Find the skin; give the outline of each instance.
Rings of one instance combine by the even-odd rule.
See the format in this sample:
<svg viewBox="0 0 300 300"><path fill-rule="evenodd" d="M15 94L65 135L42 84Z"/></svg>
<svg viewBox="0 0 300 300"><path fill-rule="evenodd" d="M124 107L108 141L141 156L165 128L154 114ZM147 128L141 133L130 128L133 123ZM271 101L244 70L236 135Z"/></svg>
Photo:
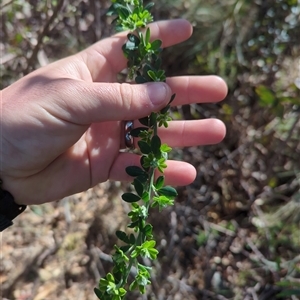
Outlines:
<svg viewBox="0 0 300 300"><path fill-rule="evenodd" d="M125 173L125 167L132 165L139 165L139 156L132 153L120 152L122 120L136 120L164 107L173 93L177 94L173 105L209 102L218 102L227 95L227 87L224 81L216 76L185 76L168 78L166 83L155 83L139 85L134 84L116 83L117 74L126 67L126 61L120 48L126 40L126 33L121 33L100 41L83 51L39 69L22 78L1 92L1 122L0 177L3 181L3 188L11 193L18 204L38 204L54 201L75 193L83 191L99 183L109 180L127 181L132 179ZM183 147L218 143L224 138L226 130L223 123L216 119L189 121L171 121L168 129L161 129L159 134L163 141L174 147ZM160 21L151 25L152 39L161 39L165 48L188 39L192 33L192 26L185 20ZM195 179L196 173L195 168L187 162L169 161L165 172L167 184L175 185L188 185Z"/></svg>

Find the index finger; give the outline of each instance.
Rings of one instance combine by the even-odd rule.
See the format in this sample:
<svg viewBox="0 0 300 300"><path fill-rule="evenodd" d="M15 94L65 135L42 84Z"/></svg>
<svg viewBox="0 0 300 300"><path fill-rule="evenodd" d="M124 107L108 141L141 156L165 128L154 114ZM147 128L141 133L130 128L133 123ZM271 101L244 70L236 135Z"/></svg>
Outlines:
<svg viewBox="0 0 300 300"><path fill-rule="evenodd" d="M108 81L106 82L114 81L114 76L125 68L127 61L122 52L122 47L126 40L128 32L123 32L102 40L98 42L81 52L79 54L86 64L91 74L93 81ZM184 41L190 37L192 33L192 27L190 23L183 19L179 19L175 20L161 21L149 24L152 40L159 39L163 41L162 47L168 47Z"/></svg>
<svg viewBox="0 0 300 300"><path fill-rule="evenodd" d="M173 77L167 78L167 83L170 87L172 91L176 96L173 102L172 101L172 106L183 105L187 104L200 103L213 103L218 102L222 100L226 97L228 90L227 86L224 80L218 76L212 75L206 76L183 76Z"/></svg>

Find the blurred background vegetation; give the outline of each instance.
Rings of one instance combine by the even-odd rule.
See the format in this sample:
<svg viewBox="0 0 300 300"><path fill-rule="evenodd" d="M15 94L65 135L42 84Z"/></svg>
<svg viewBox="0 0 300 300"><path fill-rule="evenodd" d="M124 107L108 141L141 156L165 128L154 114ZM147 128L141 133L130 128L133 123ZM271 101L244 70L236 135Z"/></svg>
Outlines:
<svg viewBox="0 0 300 300"><path fill-rule="evenodd" d="M155 278L147 299L300 299L300 92L300 0L294 0L161 0L156 2L153 12L156 20L179 18L187 18L194 26L193 36L186 42L163 51L164 64L169 75L193 74L197 75L216 74L224 78L229 86L229 92L225 101L215 104L188 105L174 109L174 118L197 119L215 117L222 119L227 125L227 136L220 145L175 150L174 157L194 163L199 174L192 185L179 189L179 197L175 206L159 215L152 216L157 238L161 241L160 260L154 267ZM77 52L95 42L112 34L111 19L106 17L106 11L110 4L108 0L11 0L2 0L1 5L1 68L1 89L33 70L60 58ZM97 189L87 197L81 196L76 200L65 199L62 205L40 210L32 208L31 214L40 215L39 224L54 229L53 215L44 213L51 211L62 222L65 236L54 239L54 250L49 252L38 266L32 260L29 269L34 265L35 275L31 278L24 268L18 271L14 267L15 251L4 252L4 257L12 264L2 264L0 271L4 295L10 299L93 299L92 290L103 270L111 267L105 255L111 251L114 240L101 216L104 211L93 201L95 210L85 223L83 236L78 237L79 225L70 226L67 215L73 214L73 223L80 223L77 201L100 197ZM73 258L83 253L87 256L86 263L79 263L74 276L74 267L62 262L64 280L52 291L45 292L46 286L40 271L57 262L61 248ZM14 250L16 236L21 240L19 247L25 249L32 237L35 242L40 235L25 228L21 223L17 231L12 231L14 238L6 241ZM118 183L103 187L112 199L118 191ZM82 284L90 290L90 295L81 296L76 289L83 291ZM113 203L105 213L116 211L119 202L109 201ZM30 281L35 281L35 289L27 287ZM145 299L132 294L131 299ZM45 223L45 215L52 219ZM100 247L101 253L93 254ZM54 275L48 281L57 280ZM94 262L97 270L91 269ZM99 255L102 262L99 268Z"/></svg>

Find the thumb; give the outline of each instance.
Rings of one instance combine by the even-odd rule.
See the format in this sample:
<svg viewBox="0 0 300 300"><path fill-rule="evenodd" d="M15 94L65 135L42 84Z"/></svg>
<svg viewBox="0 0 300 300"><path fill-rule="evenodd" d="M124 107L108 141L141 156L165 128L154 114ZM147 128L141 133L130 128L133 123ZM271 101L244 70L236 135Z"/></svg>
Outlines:
<svg viewBox="0 0 300 300"><path fill-rule="evenodd" d="M65 112L72 121L78 124L87 124L105 121L134 120L148 115L153 111L157 111L165 106L170 99L172 93L170 88L166 83L160 82L155 82L143 84L114 83L76 82L76 85L72 84L71 89L64 94L66 98L60 102L66 104Z"/></svg>

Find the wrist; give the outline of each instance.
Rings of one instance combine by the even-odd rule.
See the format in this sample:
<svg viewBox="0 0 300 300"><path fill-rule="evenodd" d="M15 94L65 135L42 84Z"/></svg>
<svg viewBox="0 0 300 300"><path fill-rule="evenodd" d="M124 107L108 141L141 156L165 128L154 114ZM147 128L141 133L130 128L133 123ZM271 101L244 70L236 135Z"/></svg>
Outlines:
<svg viewBox="0 0 300 300"><path fill-rule="evenodd" d="M13 196L7 191L2 189L2 181L0 178L0 232L2 231L13 224L12 220L14 219L26 209L26 205L21 205L16 203L14 200Z"/></svg>

